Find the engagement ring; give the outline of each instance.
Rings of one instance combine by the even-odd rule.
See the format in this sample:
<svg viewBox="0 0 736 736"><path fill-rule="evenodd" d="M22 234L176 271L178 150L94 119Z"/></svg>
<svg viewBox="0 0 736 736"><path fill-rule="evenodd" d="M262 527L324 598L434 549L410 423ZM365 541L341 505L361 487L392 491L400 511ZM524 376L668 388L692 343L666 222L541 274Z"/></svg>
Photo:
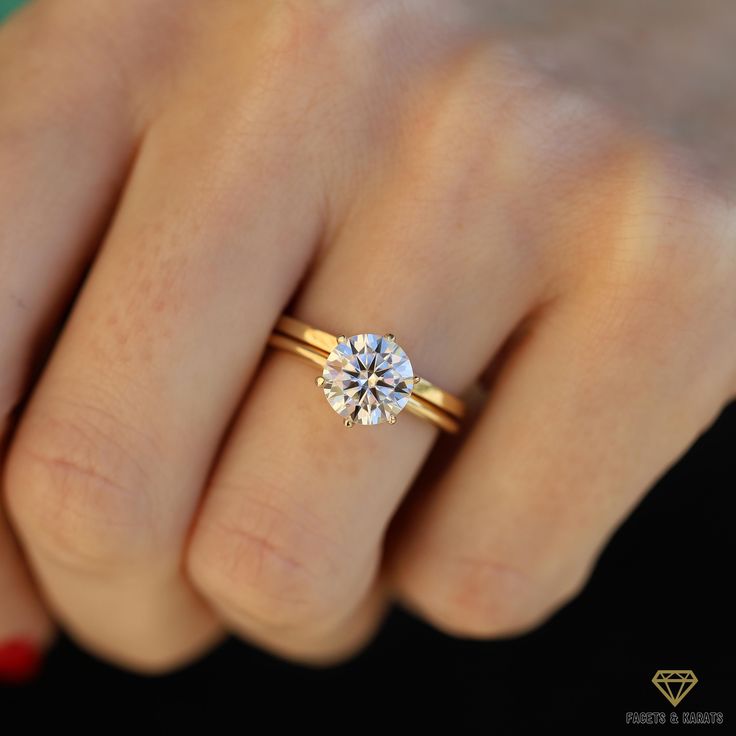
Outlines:
<svg viewBox="0 0 736 736"><path fill-rule="evenodd" d="M309 360L322 368L322 373L314 379L332 409L342 417L346 428L355 425L374 425L385 422L393 425L397 420L397 415L404 409L449 432L457 432L459 428L458 420L464 415L465 407L461 400L415 374L410 359L392 334L365 333L338 337L317 329L285 314L280 318L269 340L269 346L287 351Z"/></svg>

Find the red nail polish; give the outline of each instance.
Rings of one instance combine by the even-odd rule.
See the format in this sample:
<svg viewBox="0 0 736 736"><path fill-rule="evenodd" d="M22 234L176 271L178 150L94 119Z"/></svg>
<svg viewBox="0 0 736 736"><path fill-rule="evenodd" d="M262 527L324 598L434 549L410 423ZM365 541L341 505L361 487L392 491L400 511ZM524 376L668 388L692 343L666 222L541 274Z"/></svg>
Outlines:
<svg viewBox="0 0 736 736"><path fill-rule="evenodd" d="M38 673L41 663L41 654L39 648L29 640L18 638L0 643L0 681L19 683L28 681Z"/></svg>

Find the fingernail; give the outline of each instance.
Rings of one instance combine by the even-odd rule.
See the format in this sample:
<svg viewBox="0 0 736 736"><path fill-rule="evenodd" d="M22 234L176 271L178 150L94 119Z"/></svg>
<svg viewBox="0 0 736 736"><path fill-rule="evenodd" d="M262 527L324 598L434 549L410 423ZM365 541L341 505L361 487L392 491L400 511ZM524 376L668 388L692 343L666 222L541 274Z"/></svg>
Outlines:
<svg viewBox="0 0 736 736"><path fill-rule="evenodd" d="M18 683L27 682L36 676L40 669L42 659L40 649L28 639L17 638L0 643L0 681Z"/></svg>

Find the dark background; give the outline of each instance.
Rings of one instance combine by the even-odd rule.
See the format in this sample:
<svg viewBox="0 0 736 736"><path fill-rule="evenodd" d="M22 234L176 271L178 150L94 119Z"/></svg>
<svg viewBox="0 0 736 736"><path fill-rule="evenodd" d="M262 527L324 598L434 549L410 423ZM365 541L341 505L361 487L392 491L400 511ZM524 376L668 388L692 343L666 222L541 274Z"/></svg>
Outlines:
<svg viewBox="0 0 736 736"><path fill-rule="evenodd" d="M190 726L211 732L258 733L288 731L350 734L376 728L382 733L438 731L444 733L566 733L597 734L685 730L736 733L736 675L734 669L736 606L733 595L736 540L733 533L736 481L736 404L731 404L683 458L663 476L609 543L583 593L535 632L513 639L489 641L462 640L443 635L399 609L392 613L374 643L353 661L330 669L314 670L288 664L233 639L196 664L169 676L137 677L96 660L62 636L37 680L31 685L0 688L0 734L21 733L20 728L3 729L17 714L24 730L38 723L109 733L119 727L176 729ZM661 711L669 717L672 708L650 681L657 669L693 669L699 682L676 711L721 711L726 722L719 726L625 725L626 711Z"/></svg>

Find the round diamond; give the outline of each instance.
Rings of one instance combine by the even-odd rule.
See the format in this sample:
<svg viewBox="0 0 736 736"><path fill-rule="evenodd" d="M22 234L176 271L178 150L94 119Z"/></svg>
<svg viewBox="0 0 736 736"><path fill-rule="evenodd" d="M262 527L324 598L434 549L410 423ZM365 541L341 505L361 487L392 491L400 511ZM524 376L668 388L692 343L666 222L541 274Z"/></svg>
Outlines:
<svg viewBox="0 0 736 736"><path fill-rule="evenodd" d="M323 389L330 404L337 413L357 424L367 425L390 421L404 408L411 394L414 383L412 366L405 352L390 335L358 334L339 341L328 357L323 372Z"/></svg>

